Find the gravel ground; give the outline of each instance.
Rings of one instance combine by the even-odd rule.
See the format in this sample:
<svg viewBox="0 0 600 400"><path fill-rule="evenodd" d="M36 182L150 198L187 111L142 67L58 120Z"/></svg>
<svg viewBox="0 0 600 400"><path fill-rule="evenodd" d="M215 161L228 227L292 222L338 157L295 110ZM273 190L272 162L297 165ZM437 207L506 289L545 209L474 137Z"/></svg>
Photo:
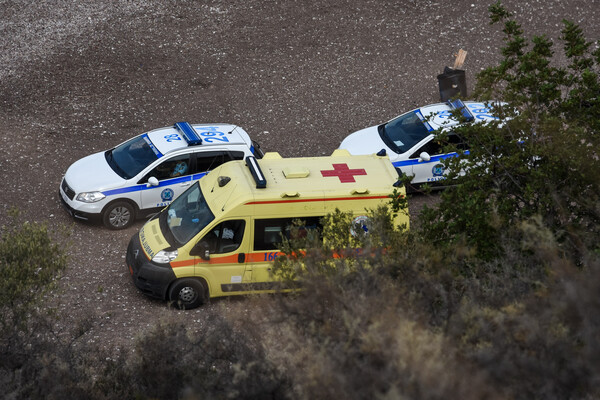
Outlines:
<svg viewBox="0 0 600 400"><path fill-rule="evenodd" d="M113 146L137 134L181 120L192 122L227 122L241 125L268 151L278 151L284 156L328 155L348 133L389 119L408 109L440 100L436 77L446 65L451 66L459 48L469 51L464 67L470 89L479 70L498 61L502 41L498 26L489 26L487 3L458 0L450 3L437 1L333 0L308 1L146 0L50 1L0 0L0 137L6 149L0 159L0 225L6 221L7 210L16 206L23 210L23 219L70 226L73 231L69 265L58 290L47 299L61 311L58 327L66 332L82 316L90 317L94 323L83 339L111 349L127 349L134 337L162 317L181 318L201 328L205 308L184 312L168 309L164 302L148 299L134 288L123 259L129 238L142 227L143 221L124 231L112 232L98 226L73 222L61 206L57 194L59 183L68 166L78 158ZM517 14L528 34L545 34L556 39L563 17L579 23L589 40L600 38L600 3L595 0L534 0L526 2L510 0L503 3ZM207 307L244 307L244 299L214 301ZM436 199L420 196L409 199L413 216L423 204Z"/></svg>

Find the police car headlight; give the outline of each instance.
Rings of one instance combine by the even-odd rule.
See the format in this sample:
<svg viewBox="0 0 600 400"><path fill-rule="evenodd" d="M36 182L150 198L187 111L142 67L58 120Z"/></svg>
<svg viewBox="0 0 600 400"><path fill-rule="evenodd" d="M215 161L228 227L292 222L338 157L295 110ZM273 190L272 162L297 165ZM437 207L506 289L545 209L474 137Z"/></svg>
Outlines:
<svg viewBox="0 0 600 400"><path fill-rule="evenodd" d="M91 203L99 201L105 198L106 196L100 192L95 191L97 192L83 192L78 194L76 200L87 203Z"/></svg>
<svg viewBox="0 0 600 400"><path fill-rule="evenodd" d="M162 250L156 253L156 254L152 259L152 261L157 263L164 264L168 263L172 261L177 257L179 251L175 250L171 251Z"/></svg>

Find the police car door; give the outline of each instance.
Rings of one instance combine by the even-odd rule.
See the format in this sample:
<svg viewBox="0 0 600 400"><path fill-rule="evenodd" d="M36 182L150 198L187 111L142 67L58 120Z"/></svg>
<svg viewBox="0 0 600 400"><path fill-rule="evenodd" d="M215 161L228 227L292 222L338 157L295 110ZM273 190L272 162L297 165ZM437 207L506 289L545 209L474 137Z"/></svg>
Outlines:
<svg viewBox="0 0 600 400"><path fill-rule="evenodd" d="M452 132L447 135L447 141L441 142L434 138L424 144L420 145L416 151L409 157L416 161L413 165L413 173L415 176L412 183L428 183L440 181L446 179L445 175L446 171L443 161L445 158L458 156L454 151L445 151L444 149L448 144L453 145L457 148L468 152L468 147L459 136Z"/></svg>
<svg viewBox="0 0 600 400"><path fill-rule="evenodd" d="M161 162L142 178L139 182L141 189L141 209L150 210L154 209L158 211L167 205L191 185L193 169L192 162L189 154L175 156Z"/></svg>
<svg viewBox="0 0 600 400"><path fill-rule="evenodd" d="M419 144L417 147L409 157L412 161L412 173L414 176L412 183L417 184L431 182L440 179L443 174L444 170L443 164L440 163L442 148L441 144L434 138L429 138L427 142Z"/></svg>

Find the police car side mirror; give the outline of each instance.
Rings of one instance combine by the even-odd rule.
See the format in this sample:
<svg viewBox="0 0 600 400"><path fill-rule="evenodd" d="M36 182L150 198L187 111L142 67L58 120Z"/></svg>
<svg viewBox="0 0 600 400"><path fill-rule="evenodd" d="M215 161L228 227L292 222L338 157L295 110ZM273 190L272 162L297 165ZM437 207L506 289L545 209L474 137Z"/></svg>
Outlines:
<svg viewBox="0 0 600 400"><path fill-rule="evenodd" d="M153 176L149 178L147 183L146 186L149 187L154 186L158 186L159 184L158 179Z"/></svg>
<svg viewBox="0 0 600 400"><path fill-rule="evenodd" d="M204 260L210 260L210 255L209 244L205 241L199 241L193 248L190 252L191 255L195 255L199 256Z"/></svg>
<svg viewBox="0 0 600 400"><path fill-rule="evenodd" d="M431 157L430 156L427 152L421 152L419 156L421 161L427 162L430 161Z"/></svg>

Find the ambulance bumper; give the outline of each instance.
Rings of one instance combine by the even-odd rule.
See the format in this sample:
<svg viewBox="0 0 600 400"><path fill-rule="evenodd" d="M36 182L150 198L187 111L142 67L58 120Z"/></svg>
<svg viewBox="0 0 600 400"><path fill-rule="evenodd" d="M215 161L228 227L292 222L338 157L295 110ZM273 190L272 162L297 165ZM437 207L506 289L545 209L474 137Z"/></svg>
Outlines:
<svg viewBox="0 0 600 400"><path fill-rule="evenodd" d="M126 262L134 283L136 287L148 296L165 300L167 299L167 291L170 283L174 281L176 277L171 267L152 263L146 256L141 246L138 232L131 238L126 255Z"/></svg>

